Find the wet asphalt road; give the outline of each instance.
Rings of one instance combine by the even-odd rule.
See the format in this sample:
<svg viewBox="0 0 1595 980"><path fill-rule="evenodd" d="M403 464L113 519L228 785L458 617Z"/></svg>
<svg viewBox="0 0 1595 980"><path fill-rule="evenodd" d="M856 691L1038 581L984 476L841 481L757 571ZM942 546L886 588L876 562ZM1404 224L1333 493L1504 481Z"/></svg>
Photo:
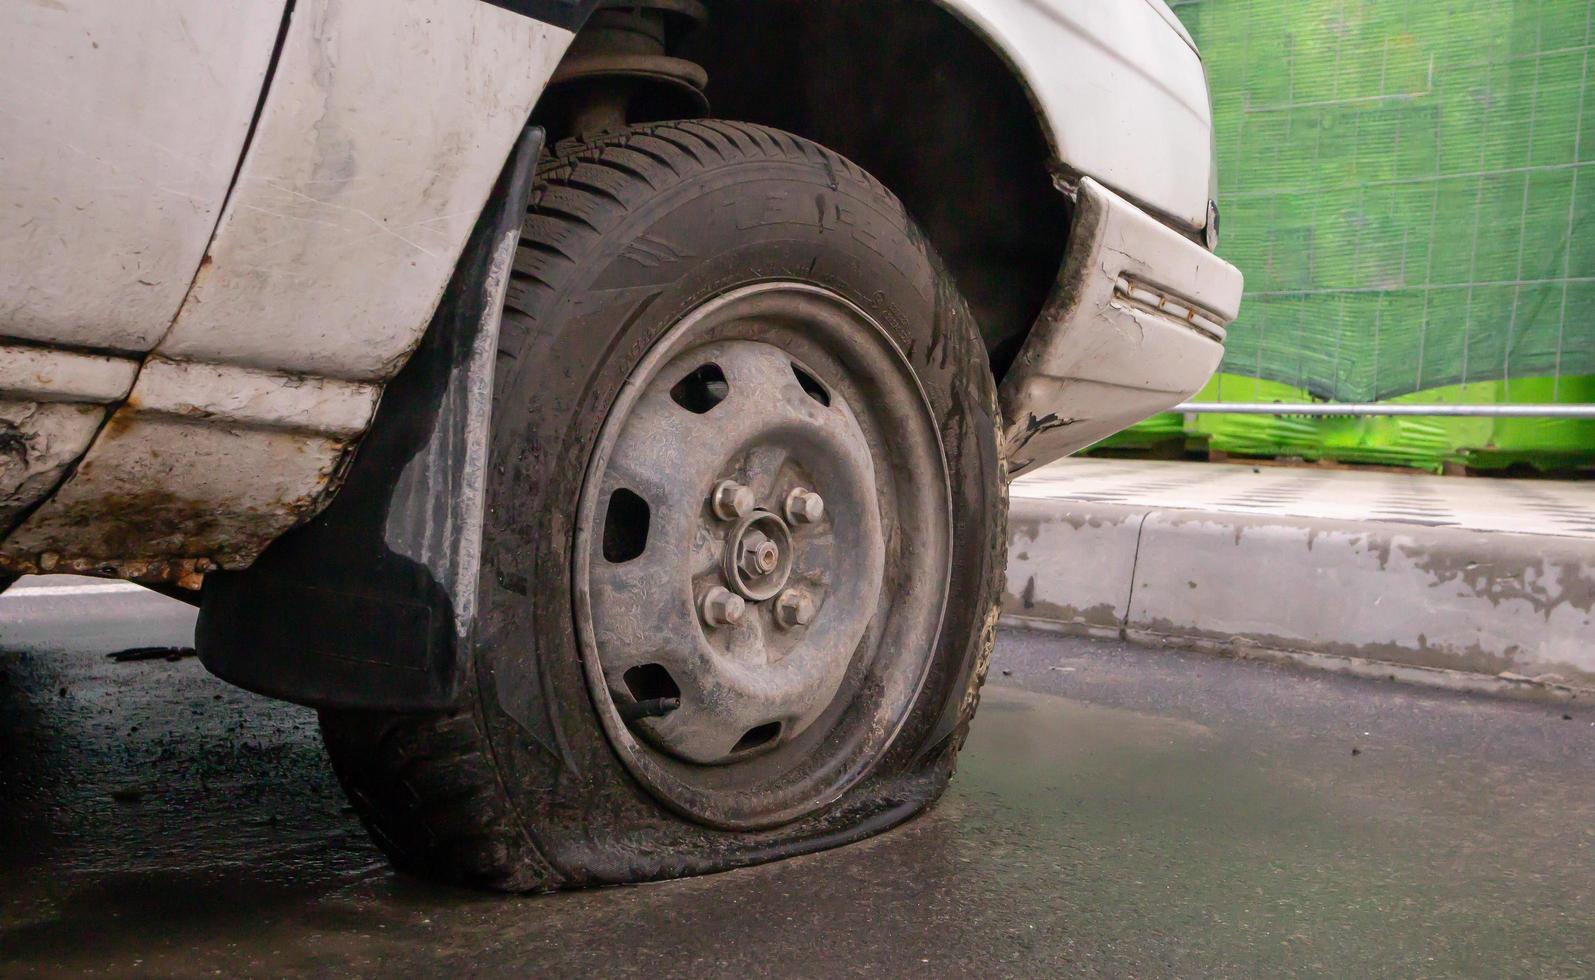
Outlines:
<svg viewBox="0 0 1595 980"><path fill-rule="evenodd" d="M0 975L278 975L297 972L384 975L818 976L1347 975L1588 976L1595 972L1595 709L1497 701L1101 642L1022 634L1003 636L979 719L951 793L934 812L873 841L786 863L681 882L516 900L435 887L390 873L346 809L319 747L312 713L240 693L209 677L194 660L115 663L104 654L123 647L186 642L193 611L148 593L0 597Z"/></svg>

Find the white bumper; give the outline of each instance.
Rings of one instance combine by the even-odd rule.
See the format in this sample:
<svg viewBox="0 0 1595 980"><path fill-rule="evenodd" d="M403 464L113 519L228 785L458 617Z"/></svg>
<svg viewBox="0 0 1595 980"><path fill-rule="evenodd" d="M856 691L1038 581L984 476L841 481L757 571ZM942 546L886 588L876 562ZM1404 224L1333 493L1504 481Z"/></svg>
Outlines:
<svg viewBox="0 0 1595 980"><path fill-rule="evenodd" d="M1244 280L1239 270L1196 243L1170 229L1089 177L1080 182L1070 243L1054 294L1000 387L1005 449L1011 478L1066 455L1182 401L1201 388L1217 368L1223 352L1224 327L1237 315Z"/></svg>

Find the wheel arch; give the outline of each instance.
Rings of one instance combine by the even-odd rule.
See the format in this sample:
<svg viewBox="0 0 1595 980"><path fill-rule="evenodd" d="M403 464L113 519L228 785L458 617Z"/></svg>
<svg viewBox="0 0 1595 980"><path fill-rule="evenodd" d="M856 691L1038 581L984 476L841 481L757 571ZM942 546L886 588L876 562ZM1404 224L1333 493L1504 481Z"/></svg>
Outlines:
<svg viewBox="0 0 1595 980"><path fill-rule="evenodd" d="M900 198L949 270L977 317L994 372L1000 380L1053 291L1068 236L1072 204L1056 183L1065 172L1053 132L1024 74L993 36L968 16L966 0L888 0L866 4L839 4L818 0L766 3L708 0L709 24L680 53L707 67L713 115L779 127L834 149L875 175Z"/></svg>

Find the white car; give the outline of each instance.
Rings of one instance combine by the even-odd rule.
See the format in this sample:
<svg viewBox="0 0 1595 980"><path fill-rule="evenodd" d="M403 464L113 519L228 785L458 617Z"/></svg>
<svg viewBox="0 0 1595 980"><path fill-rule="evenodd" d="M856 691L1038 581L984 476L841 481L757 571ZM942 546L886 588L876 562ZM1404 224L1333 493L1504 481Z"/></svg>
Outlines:
<svg viewBox="0 0 1595 980"><path fill-rule="evenodd" d="M1162 0L71 0L7 5L0 24L0 561L4 575L71 572L132 579L198 604L200 657L225 680L320 709L327 748L360 816L398 866L491 888L529 890L664 877L735 866L857 839L918 813L946 787L987 667L1004 570L1007 480L1185 399L1216 369L1242 277L1219 257L1210 111L1199 53Z"/></svg>

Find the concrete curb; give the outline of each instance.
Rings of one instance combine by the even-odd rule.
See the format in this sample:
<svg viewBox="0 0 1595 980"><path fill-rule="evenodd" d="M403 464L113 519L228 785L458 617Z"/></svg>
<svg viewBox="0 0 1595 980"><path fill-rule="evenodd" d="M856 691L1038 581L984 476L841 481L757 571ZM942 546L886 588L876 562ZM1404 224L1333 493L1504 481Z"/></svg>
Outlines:
<svg viewBox="0 0 1595 980"><path fill-rule="evenodd" d="M1561 696L1595 695L1595 546L1589 540L1396 524L1166 509L1014 496L1004 620L1008 625L1103 635L1461 688Z"/></svg>

